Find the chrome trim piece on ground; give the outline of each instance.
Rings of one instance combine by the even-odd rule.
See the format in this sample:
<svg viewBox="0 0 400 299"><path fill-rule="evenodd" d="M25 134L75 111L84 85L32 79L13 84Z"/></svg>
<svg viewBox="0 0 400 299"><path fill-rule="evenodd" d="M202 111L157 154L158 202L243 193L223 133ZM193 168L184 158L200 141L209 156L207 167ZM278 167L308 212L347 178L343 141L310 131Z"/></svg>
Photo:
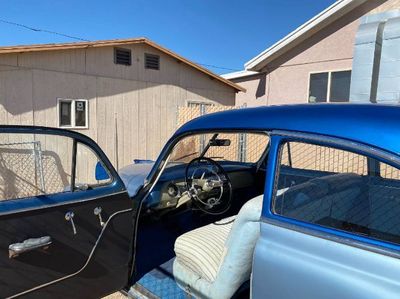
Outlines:
<svg viewBox="0 0 400 299"><path fill-rule="evenodd" d="M90 262L95 251L107 227L111 220L116 216L120 214L129 212L133 210L132 208L128 209L127 209L116 212L111 215L105 223L88 257L88 258L83 266L77 271L73 273L58 279L49 282L35 287L30 289L8 297L6 299L16 298L27 294L41 289L48 286L65 280L75 276L82 272Z"/></svg>
<svg viewBox="0 0 400 299"><path fill-rule="evenodd" d="M142 299L159 299L159 297L155 295L141 285L137 283L133 286L132 286L128 293L129 298Z"/></svg>

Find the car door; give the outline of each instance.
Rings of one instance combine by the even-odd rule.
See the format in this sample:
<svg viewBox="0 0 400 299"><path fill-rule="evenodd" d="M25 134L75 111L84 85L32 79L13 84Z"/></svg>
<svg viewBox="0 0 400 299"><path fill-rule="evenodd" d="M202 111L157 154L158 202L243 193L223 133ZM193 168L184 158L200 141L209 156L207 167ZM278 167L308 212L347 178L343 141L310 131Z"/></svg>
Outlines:
<svg viewBox="0 0 400 299"><path fill-rule="evenodd" d="M347 298L356 299L383 298L390 299L399 298L400 290L400 205L400 161L398 156L372 147L334 138L286 132L281 132L272 137L265 196L261 222L261 234L256 246L253 263L252 288L252 298L296 299L301 298Z"/></svg>
<svg viewBox="0 0 400 299"><path fill-rule="evenodd" d="M131 266L134 214L133 205L120 178L103 152L90 138L75 132L49 128L0 126L0 298L98 298L124 287L128 282ZM100 178L96 173L99 168L103 170Z"/></svg>

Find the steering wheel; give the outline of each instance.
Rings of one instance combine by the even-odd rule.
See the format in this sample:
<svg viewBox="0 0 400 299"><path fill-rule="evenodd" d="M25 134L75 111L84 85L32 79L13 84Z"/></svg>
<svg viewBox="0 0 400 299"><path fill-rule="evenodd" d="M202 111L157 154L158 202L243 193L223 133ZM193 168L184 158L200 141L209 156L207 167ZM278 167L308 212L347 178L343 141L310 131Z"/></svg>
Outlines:
<svg viewBox="0 0 400 299"><path fill-rule="evenodd" d="M229 177L223 168L215 161L209 158L203 157L199 157L192 160L187 164L185 172L186 189L189 196L196 207L207 214L216 215L223 214L230 208L232 199L232 186Z"/></svg>

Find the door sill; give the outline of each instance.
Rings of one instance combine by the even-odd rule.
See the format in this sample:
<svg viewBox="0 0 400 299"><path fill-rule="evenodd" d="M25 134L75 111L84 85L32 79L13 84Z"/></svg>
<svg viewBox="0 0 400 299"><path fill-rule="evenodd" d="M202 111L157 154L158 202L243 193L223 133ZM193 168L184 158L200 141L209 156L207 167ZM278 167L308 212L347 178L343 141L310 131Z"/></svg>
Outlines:
<svg viewBox="0 0 400 299"><path fill-rule="evenodd" d="M160 299L160 298L152 293L147 289L138 283L135 283L137 284L133 285L127 294L130 298L139 299Z"/></svg>

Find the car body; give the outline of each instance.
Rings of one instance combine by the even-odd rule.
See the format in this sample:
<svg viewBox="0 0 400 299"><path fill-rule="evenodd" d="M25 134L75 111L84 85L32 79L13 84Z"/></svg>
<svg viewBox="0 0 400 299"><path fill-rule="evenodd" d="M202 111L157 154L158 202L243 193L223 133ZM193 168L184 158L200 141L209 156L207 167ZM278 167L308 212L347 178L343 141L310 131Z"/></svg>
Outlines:
<svg viewBox="0 0 400 299"><path fill-rule="evenodd" d="M162 297L232 298L400 298L400 170L400 107L376 105L334 104L315 104L241 109L207 115L191 121L176 131L153 164L136 168L128 167L117 173L100 148L90 139L78 133L50 128L7 126L0 127L0 138L7 137L0 145L2 180L3 198L0 202L0 219L2 234L0 238L0 298L32 297L51 298L98 298L123 288L132 296ZM97 179L89 180L93 166L91 154L95 155L93 161L101 164L107 174L104 182ZM48 182L57 171L66 175L52 192ZM24 171L31 162L35 180L24 176ZM51 138L67 139L67 144L62 146ZM47 165L58 165L55 169L47 175ZM25 162L8 162L23 158Z"/></svg>

